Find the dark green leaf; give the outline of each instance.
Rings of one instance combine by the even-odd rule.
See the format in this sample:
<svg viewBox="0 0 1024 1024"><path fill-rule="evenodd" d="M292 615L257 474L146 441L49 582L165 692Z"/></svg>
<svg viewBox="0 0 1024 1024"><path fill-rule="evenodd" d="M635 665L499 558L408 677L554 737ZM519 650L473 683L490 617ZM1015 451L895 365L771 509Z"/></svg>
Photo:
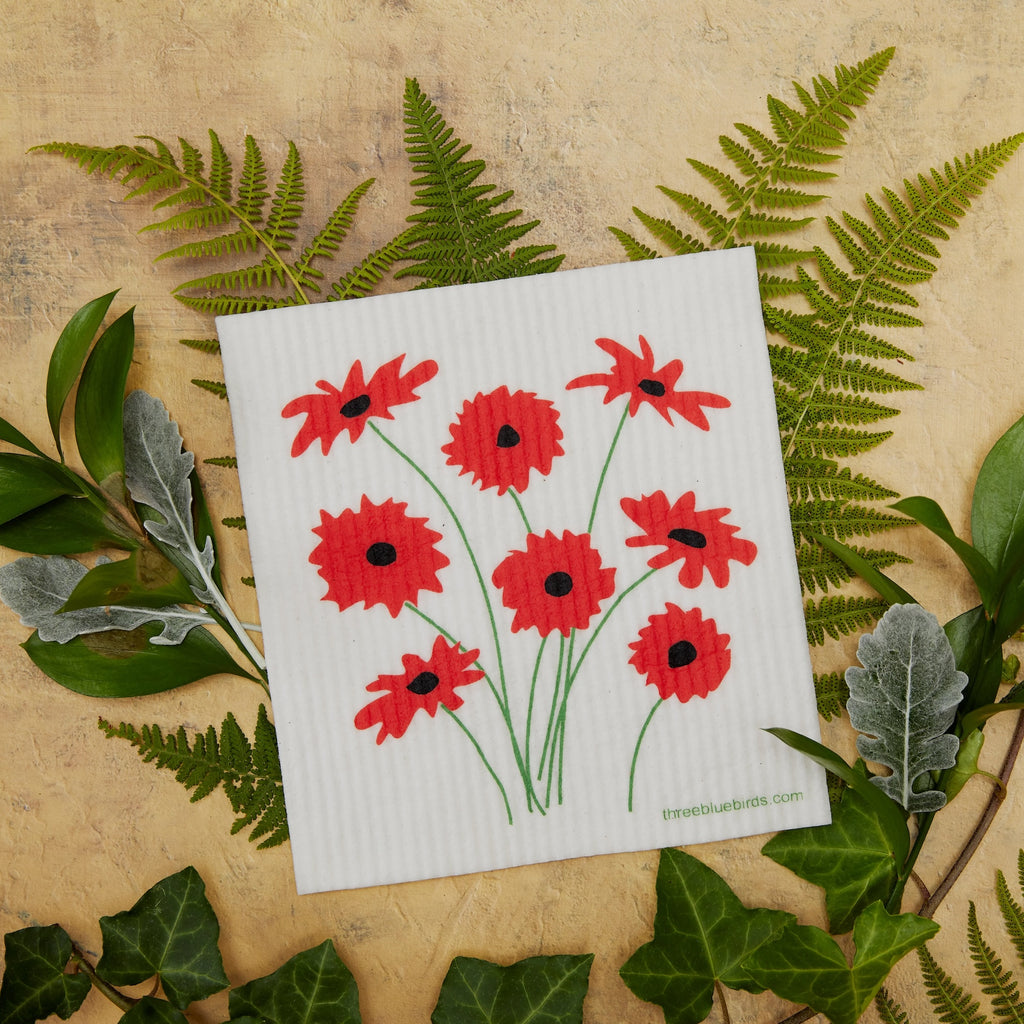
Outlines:
<svg viewBox="0 0 1024 1024"><path fill-rule="evenodd" d="M123 526L116 523L100 508L88 499L71 495L63 495L51 501L0 525L0 546L21 552L44 555L71 555L111 547L129 550L138 547L138 543Z"/></svg>
<svg viewBox="0 0 1024 1024"><path fill-rule="evenodd" d="M1021 418L1002 435L985 458L975 484L971 514L971 530L973 543L1002 576L1018 570L1024 547L1024 418Z"/></svg>
<svg viewBox="0 0 1024 1024"><path fill-rule="evenodd" d="M0 416L0 441L7 442L39 456L45 457L45 454L31 441L8 421Z"/></svg>
<svg viewBox="0 0 1024 1024"><path fill-rule="evenodd" d="M826 932L811 926L791 925L776 941L756 951L746 964L750 972L762 984L784 999L806 1004L835 1024L855 1024L894 965L910 950L924 943L938 931L938 925L913 914L888 915L880 903L873 903L858 918L852 933L856 950L851 968L838 944Z"/></svg>
<svg viewBox="0 0 1024 1024"><path fill-rule="evenodd" d="M533 956L508 966L501 966L481 959L458 957L453 960L443 983L431 1020L432 1024L579 1024L582 1020L582 1006L588 987L592 955Z"/></svg>
<svg viewBox="0 0 1024 1024"><path fill-rule="evenodd" d="M92 986L86 974L65 974L65 968L72 956L72 941L59 925L29 927L8 933L5 937L5 969L0 992L0 1024L29 1024L56 1014L62 1019L67 1019L80 1007Z"/></svg>
<svg viewBox="0 0 1024 1024"><path fill-rule="evenodd" d="M959 744L956 764L945 776L944 789L948 801L953 800L973 776L980 773L979 760L984 743L984 734L980 729L976 728L965 733ZM988 706L998 708L998 704Z"/></svg>
<svg viewBox="0 0 1024 1024"><path fill-rule="evenodd" d="M64 644L41 641L34 632L23 645L35 665L50 678L66 688L89 696L106 697L140 696L169 690L218 673L228 673L251 678L205 628L193 629L179 645L151 645L150 638L161 632L161 623L154 623L126 632L95 633L77 637Z"/></svg>
<svg viewBox="0 0 1024 1024"><path fill-rule="evenodd" d="M730 987L758 991L762 988L744 969L743 962L754 951L777 936L794 917L781 911L746 908L720 876L691 856L679 850L667 849L661 851L657 882L657 906L653 940L636 950L619 971L621 976L634 995L663 1007L667 1024L694 1024L705 1019L711 1010L716 980Z"/></svg>
<svg viewBox="0 0 1024 1024"><path fill-rule="evenodd" d="M961 716L975 708L995 701L1002 677L1002 657L998 639L993 647L989 621L982 606L976 606L950 620L943 627L955 655L957 668L968 674L969 682L958 712Z"/></svg>
<svg viewBox="0 0 1024 1024"><path fill-rule="evenodd" d="M0 524L6 523L59 497L75 493L77 489L72 480L65 475L57 464L35 456L12 453L0 453Z"/></svg>
<svg viewBox="0 0 1024 1024"><path fill-rule="evenodd" d="M123 407L125 386L134 348L134 309L130 309L110 325L97 342L83 369L75 402L75 436L79 453L93 480L107 492L119 499L124 497L124 452Z"/></svg>
<svg viewBox="0 0 1024 1024"><path fill-rule="evenodd" d="M975 583L986 607L990 607L994 595L995 571L991 562L986 555L957 536L944 512L934 500L926 497L915 496L902 499L890 507L909 516L944 541L957 555L967 569Z"/></svg>
<svg viewBox="0 0 1024 1024"><path fill-rule="evenodd" d="M839 803L833 810L832 824L780 832L761 849L764 854L803 878L824 889L830 931L835 935L850 931L858 914L868 905L879 900L884 903L895 886L901 865L888 835L876 816L872 807L856 790L846 787Z"/></svg>
<svg viewBox="0 0 1024 1024"><path fill-rule="evenodd" d="M232 1022L247 1016L268 1024L357 1024L361 1021L357 985L351 973L338 956L332 942L327 939L319 945L297 954L270 975L254 980L233 990L230 995L229 1005Z"/></svg>
<svg viewBox="0 0 1024 1024"><path fill-rule="evenodd" d="M96 968L99 976L113 986L135 985L157 975L169 1002L182 1011L193 1001L203 999L227 987L228 983L218 946L219 925L215 914L205 895L204 883L195 868L188 867L157 883L143 895L131 909L100 920L103 943L103 954Z"/></svg>
<svg viewBox="0 0 1024 1024"><path fill-rule="evenodd" d="M46 386L46 403L50 426L58 451L62 453L60 437L60 421L65 402L80 372L93 339L115 295L115 291L91 301L76 312L64 328L50 358Z"/></svg>
<svg viewBox="0 0 1024 1024"><path fill-rule="evenodd" d="M878 594L891 604L900 603L916 603L914 598L905 590L886 576L874 565L852 548L830 537L814 534L812 538L835 555L877 591Z"/></svg>
<svg viewBox="0 0 1024 1024"><path fill-rule="evenodd" d="M140 1001L121 1017L119 1024L189 1024L188 1020L181 1011L175 1008L167 1001L150 996L143 996Z"/></svg>
<svg viewBox="0 0 1024 1024"><path fill-rule="evenodd" d="M845 782L861 796L871 808L872 813L886 837L887 843L893 850L899 864L903 864L909 852L910 844L906 820L899 806L868 780L864 774L846 763L838 754L816 741L790 730L782 728L768 728L767 731L794 749L804 754Z"/></svg>
<svg viewBox="0 0 1024 1024"><path fill-rule="evenodd" d="M179 603L195 603L195 598L184 577L177 568L159 552L147 549L133 552L125 559L98 564L86 574L76 586L60 611L67 611L111 605L150 608L162 608Z"/></svg>
<svg viewBox="0 0 1024 1024"><path fill-rule="evenodd" d="M998 702L977 707L962 717L960 726L965 736L981 728L987 720L997 714L1007 711L1015 711L1024 710L1024 699L1006 699L1012 695L1008 694L1006 698Z"/></svg>

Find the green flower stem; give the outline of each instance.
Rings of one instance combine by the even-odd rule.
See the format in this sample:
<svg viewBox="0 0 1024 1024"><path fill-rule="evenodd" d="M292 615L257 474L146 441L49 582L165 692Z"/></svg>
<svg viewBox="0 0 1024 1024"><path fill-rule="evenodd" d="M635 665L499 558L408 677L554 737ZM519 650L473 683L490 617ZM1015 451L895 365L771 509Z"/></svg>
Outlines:
<svg viewBox="0 0 1024 1024"><path fill-rule="evenodd" d="M540 809L540 803L534 791L512 723L502 652L496 621L487 587L471 544L459 517L444 494L433 480L413 459L386 436L373 422L368 420L367 425L380 440L408 464L427 484L442 503L454 522L473 567L489 618L498 667L501 695L496 697L509 734L518 768L526 789L528 805L534 801Z"/></svg>
<svg viewBox="0 0 1024 1024"><path fill-rule="evenodd" d="M85 953L77 945L73 944L70 965L73 972L79 971L87 976L93 986L123 1013L129 1012L140 1000L125 995L99 977L93 965L87 958Z"/></svg>
<svg viewBox="0 0 1024 1024"><path fill-rule="evenodd" d="M513 825L513 818L511 809L505 789L495 771L486 757L480 745L469 729L453 711L445 705L441 704L448 716L459 726L475 748L481 760L500 791L504 804L509 825Z"/></svg>
<svg viewBox="0 0 1024 1024"><path fill-rule="evenodd" d="M627 419L629 411L629 402L627 401L626 407L623 412L612 440L610 447L600 474L587 526L587 534L591 532L596 517L599 500L610 464L620 436Z"/></svg>
<svg viewBox="0 0 1024 1024"><path fill-rule="evenodd" d="M533 531L521 501L515 489L510 487L507 492L514 502L528 534L532 534Z"/></svg>
<svg viewBox="0 0 1024 1024"><path fill-rule="evenodd" d="M531 759L531 737L533 713L537 682L543 654L548 636L544 636L541 640L535 662L532 678L528 704L526 729L524 745L525 751L525 761L528 775L532 778Z"/></svg>
<svg viewBox="0 0 1024 1024"><path fill-rule="evenodd" d="M628 811L633 812L633 797L636 766L642 742L655 714L665 701L659 697L649 713L639 733L632 757L629 776L628 793Z"/></svg>
<svg viewBox="0 0 1024 1024"><path fill-rule="evenodd" d="M542 780L544 772L544 766L552 736L552 731L556 716L556 712L558 705L558 699L560 691L565 649L565 636L560 636L558 661L555 676L555 684L553 689L552 698L540 760L540 769L537 776L537 782Z"/></svg>

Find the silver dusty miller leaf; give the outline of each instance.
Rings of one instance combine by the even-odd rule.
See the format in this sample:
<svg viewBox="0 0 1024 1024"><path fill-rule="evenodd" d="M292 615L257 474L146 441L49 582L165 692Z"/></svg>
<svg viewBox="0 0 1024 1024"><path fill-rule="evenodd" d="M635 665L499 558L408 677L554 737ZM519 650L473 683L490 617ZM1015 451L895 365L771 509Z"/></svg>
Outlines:
<svg viewBox="0 0 1024 1024"><path fill-rule="evenodd" d="M194 466L194 454L183 450L183 441L177 426L160 400L141 390L135 390L126 397L124 407L125 474L126 485L133 500L155 511L164 520L148 519L143 524L149 534L176 553L198 599L207 605L215 602L207 584L214 564L213 538L208 538L205 547L200 552L195 540L191 516L192 494L189 478Z"/></svg>
<svg viewBox="0 0 1024 1024"><path fill-rule="evenodd" d="M847 706L852 726L865 735L857 736L857 748L862 757L890 768L891 775L870 780L910 812L930 812L944 806L946 795L935 789L915 791L915 782L928 772L954 766L960 741L948 732L967 681L966 674L956 669L955 657L945 633L935 616L916 604L893 605L880 620L874 632L860 637L857 654L863 668L851 667L845 672L850 694Z"/></svg>
<svg viewBox="0 0 1024 1024"><path fill-rule="evenodd" d="M29 556L0 567L0 599L19 615L22 624L36 629L41 640L64 644L80 635L113 630L132 630L152 620L163 624L162 632L151 638L151 643L159 645L176 645L182 642L191 629L209 619L175 606L154 609L113 606L86 608L65 612L59 611L88 570L77 560L63 556ZM99 563L110 560L100 558Z"/></svg>

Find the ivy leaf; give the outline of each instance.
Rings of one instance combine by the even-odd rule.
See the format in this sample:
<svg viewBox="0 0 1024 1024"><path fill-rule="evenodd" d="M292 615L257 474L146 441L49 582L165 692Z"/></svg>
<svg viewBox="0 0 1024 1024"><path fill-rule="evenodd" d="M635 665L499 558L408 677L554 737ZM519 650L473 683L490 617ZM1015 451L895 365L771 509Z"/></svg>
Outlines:
<svg viewBox="0 0 1024 1024"><path fill-rule="evenodd" d="M86 498L64 494L48 502L0 525L0 546L20 552L42 555L62 554L67 555L83 553L103 548L118 548L128 550L138 548L138 541L110 519L105 511Z"/></svg>
<svg viewBox="0 0 1024 1024"><path fill-rule="evenodd" d="M270 975L254 980L233 990L228 998L232 1023L247 1017L269 1024L361 1024L357 985L351 973L338 956L332 942L327 940L319 945L297 954Z"/></svg>
<svg viewBox="0 0 1024 1024"><path fill-rule="evenodd" d="M959 740L947 731L953 722L968 676L957 669L953 648L937 619L918 605L893 605L882 618L873 633L861 636L856 653L864 668L850 667L845 674L851 692L847 707L852 726L865 735L857 736L857 749L864 758L890 768L891 776L871 778L875 785L910 812L931 812L945 805L946 795L938 790L918 790L914 785L932 771L954 766Z"/></svg>
<svg viewBox="0 0 1024 1024"><path fill-rule="evenodd" d="M93 339L115 295L115 291L89 302L75 313L64 328L51 355L46 384L46 403L49 422L58 451L63 456L60 435L60 419L68 396L80 372Z"/></svg>
<svg viewBox="0 0 1024 1024"><path fill-rule="evenodd" d="M746 908L718 874L682 850L666 849L661 851L657 882L657 910L654 923L654 940L638 948L619 971L622 979L636 996L663 1007L667 1024L693 1024L705 1020L711 1010L716 979L729 987L761 992L763 986L745 970L745 958L778 935L794 917L786 912Z"/></svg>
<svg viewBox="0 0 1024 1024"><path fill-rule="evenodd" d="M61 556L44 557L29 556L0 567L0 599L19 615L22 624L37 629L40 641L64 644L79 636L112 630L133 631L147 622L158 621L163 629L151 635L150 642L159 645L175 645L181 643L192 629L211 620L206 616L174 606L151 608L138 608L114 605L63 611L71 596L88 576L89 570L77 560ZM100 568L105 568L109 563L101 561Z"/></svg>
<svg viewBox="0 0 1024 1024"><path fill-rule="evenodd" d="M145 996L121 1017L119 1024L189 1024L188 1020L183 1013L164 1000L149 996Z"/></svg>
<svg viewBox="0 0 1024 1024"><path fill-rule="evenodd" d="M95 970L102 979L115 986L139 984L156 974L170 1003L180 1010L227 987L228 983L218 946L219 926L216 916L205 895L204 883L195 868L189 867L159 882L144 894L131 909L100 920L104 951Z"/></svg>
<svg viewBox="0 0 1024 1024"><path fill-rule="evenodd" d="M123 408L125 386L134 348L134 309L130 309L108 327L98 340L83 369L75 401L75 436L79 453L93 480L106 492L119 501L124 497L124 453Z"/></svg>
<svg viewBox="0 0 1024 1024"><path fill-rule="evenodd" d="M0 524L6 523L59 497L75 493L77 489L61 470L58 464L33 456L14 453L0 453Z"/></svg>
<svg viewBox="0 0 1024 1024"><path fill-rule="evenodd" d="M197 547L192 518L193 493L191 479L194 467L194 456L182 448L183 442L176 423L171 420L162 402L143 391L134 391L125 399L124 412L125 461L127 486L133 500L158 517L145 519L144 528L164 546L186 574L199 600L211 605L216 600L209 590L215 559L212 537L206 536L202 551Z"/></svg>
<svg viewBox="0 0 1024 1024"><path fill-rule="evenodd" d="M575 1024L581 1023L583 1002L587 992L593 955L533 956L508 966L501 966L482 959L457 957L452 961L443 983L431 1020L432 1024Z"/></svg>
<svg viewBox="0 0 1024 1024"><path fill-rule="evenodd" d="M5 969L0 992L0 1024L30 1024L54 1014L66 1020L79 1008L89 992L91 985L87 975L65 973L65 969L72 956L72 940L59 925L29 927L8 933L5 937Z"/></svg>
<svg viewBox="0 0 1024 1024"><path fill-rule="evenodd" d="M839 946L827 933L815 927L791 924L776 941L757 950L746 963L751 975L782 998L807 1005L826 1016L833 1024L855 1024L895 964L910 950L923 944L938 931L938 924L913 914L889 915L880 903L873 903L859 916L853 930L855 953L851 968Z"/></svg>
<svg viewBox="0 0 1024 1024"><path fill-rule="evenodd" d="M206 677L223 673L256 679L242 669L207 629L192 630L180 644L173 646L154 646L151 639L160 632L160 624L141 626L132 631L85 634L64 644L42 641L36 632L22 645L35 665L48 677L69 690L93 697L124 697L148 695L176 688Z"/></svg>
<svg viewBox="0 0 1024 1024"><path fill-rule="evenodd" d="M834 807L832 824L780 832L764 845L762 853L806 880L824 889L830 932L840 934L850 931L858 914L871 903L888 898L897 880L902 861L885 825L876 814L872 805L854 789L846 787L838 805Z"/></svg>
<svg viewBox="0 0 1024 1024"><path fill-rule="evenodd" d="M141 608L163 609L180 602L193 602L194 598L186 581L178 569L162 555L152 550L133 551L126 559L104 562L89 570L76 586L62 608L62 612L113 605Z"/></svg>

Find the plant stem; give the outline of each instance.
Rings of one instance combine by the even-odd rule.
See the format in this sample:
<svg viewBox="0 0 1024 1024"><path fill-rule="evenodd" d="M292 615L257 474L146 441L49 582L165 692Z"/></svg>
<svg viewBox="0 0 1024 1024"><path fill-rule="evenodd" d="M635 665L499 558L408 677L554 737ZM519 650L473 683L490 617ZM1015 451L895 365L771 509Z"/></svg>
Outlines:
<svg viewBox="0 0 1024 1024"><path fill-rule="evenodd" d="M511 809L505 789L500 779L486 757L479 743L468 728L451 709L445 705L441 704L448 715L462 730L473 745L485 767L498 787L504 803L509 825L513 825L513 818Z"/></svg>
<svg viewBox="0 0 1024 1024"><path fill-rule="evenodd" d="M515 489L510 487L507 492L514 502L528 534L534 533L521 501Z"/></svg>
<svg viewBox="0 0 1024 1024"><path fill-rule="evenodd" d="M600 496L611 460L629 413L629 402L627 401L626 407L623 412L614 435L599 477L587 527L587 533L591 533L596 516Z"/></svg>
<svg viewBox="0 0 1024 1024"><path fill-rule="evenodd" d="M531 683L527 713L527 719L524 746L524 755L527 771L532 780L531 755L531 737L533 713L536 689L543 652L546 646L547 636L544 636L541 640L535 662Z"/></svg>
<svg viewBox="0 0 1024 1024"><path fill-rule="evenodd" d="M125 995L101 979L97 974L93 965L87 958L85 952L73 943L72 950L71 965L75 971L80 971L85 974L96 989L124 1013L130 1010L137 1004L139 1000Z"/></svg>
<svg viewBox="0 0 1024 1024"><path fill-rule="evenodd" d="M716 978L714 984L717 997L721 1008L723 1024L731 1024L731 1018L729 1012L724 988L719 980Z"/></svg>
<svg viewBox="0 0 1024 1024"><path fill-rule="evenodd" d="M1006 797L1006 787L1024 741L1024 713L1018 715L1016 727L999 774L999 781L1003 784L994 790L977 825L949 871L918 913L922 917L931 918L957 881L981 843Z"/></svg>
<svg viewBox="0 0 1024 1024"><path fill-rule="evenodd" d="M627 810L631 813L633 809L633 799L635 771L641 745L647 730L655 714L665 701L659 697L646 718L638 736L631 762L629 777Z"/></svg>

